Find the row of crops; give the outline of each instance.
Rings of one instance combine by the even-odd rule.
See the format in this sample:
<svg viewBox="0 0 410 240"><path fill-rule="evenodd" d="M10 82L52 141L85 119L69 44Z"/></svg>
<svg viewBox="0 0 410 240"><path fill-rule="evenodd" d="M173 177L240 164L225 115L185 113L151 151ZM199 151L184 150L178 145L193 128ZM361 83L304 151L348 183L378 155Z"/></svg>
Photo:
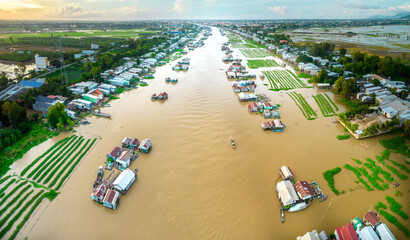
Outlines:
<svg viewBox="0 0 410 240"><path fill-rule="evenodd" d="M270 90L276 91L283 90L287 90L299 88L308 88L308 86L302 81L296 77L293 73L288 70L273 70L269 71L262 71L262 73L268 78L271 87Z"/></svg>
<svg viewBox="0 0 410 240"><path fill-rule="evenodd" d="M291 93L287 93L292 99L299 108L306 119L307 118L308 120L312 120L316 118L317 116L316 112L313 109L307 102L306 100L301 94L293 92L289 92Z"/></svg>
<svg viewBox="0 0 410 240"><path fill-rule="evenodd" d="M367 191L385 191L391 189L396 183L401 181L405 182L407 181L410 170L406 163L399 163L389 157L392 152L400 153L404 157L405 155L396 150L385 149L381 154L376 156L376 161L370 158L366 158L362 161L358 159L351 159L356 163L346 163L343 166L355 180L358 187L349 188L349 191L354 191L359 189L363 189ZM392 196L386 196L386 200L390 206L388 208L383 202L378 202L375 209L391 223L395 225L399 230L403 232L406 237L410 236L410 230L406 227L408 226L407 222L410 217L402 210L403 206L397 202ZM336 166L336 168L325 171L323 175L332 191L337 195L346 193L348 191L337 189L333 176L342 171L342 168ZM405 138L403 137L394 137L396 138L381 140L382 145L386 147L382 142L398 143L395 140L401 139L403 148L408 149ZM404 195L400 192L400 186L396 189L395 196L400 197ZM392 212L387 212L389 208Z"/></svg>
<svg viewBox="0 0 410 240"><path fill-rule="evenodd" d="M228 41L234 43L241 43L243 42L242 38L235 34L230 33L228 34L227 35Z"/></svg>
<svg viewBox="0 0 410 240"><path fill-rule="evenodd" d="M0 239L4 238L15 239L18 234L35 210L45 198L52 200L59 194L56 191L60 189L64 183L96 141L96 139L85 139L84 137L73 135L73 136L64 138L55 144L34 160L18 175L10 175L3 177L0 181Z"/></svg>
<svg viewBox="0 0 410 240"><path fill-rule="evenodd" d="M250 43L235 43L231 45L233 46L231 47L236 48L258 48L260 47Z"/></svg>
<svg viewBox="0 0 410 240"><path fill-rule="evenodd" d="M248 60L247 63L248 67L254 69L260 68L263 67L278 67L280 66L275 60L271 59L262 59L260 60Z"/></svg>
<svg viewBox="0 0 410 240"><path fill-rule="evenodd" d="M257 48L241 48L240 50L243 55L247 58L262 58L271 56L265 49Z"/></svg>
<svg viewBox="0 0 410 240"><path fill-rule="evenodd" d="M327 94L316 94L318 95L313 95L313 97L315 101L319 107L324 117L328 117L336 115L336 113L339 109L337 106Z"/></svg>

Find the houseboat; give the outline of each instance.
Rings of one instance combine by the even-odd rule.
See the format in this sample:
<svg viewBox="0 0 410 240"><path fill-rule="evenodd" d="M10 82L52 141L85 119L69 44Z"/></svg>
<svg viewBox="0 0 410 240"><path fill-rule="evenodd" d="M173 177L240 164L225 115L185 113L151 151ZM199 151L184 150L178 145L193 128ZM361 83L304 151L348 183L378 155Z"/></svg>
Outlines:
<svg viewBox="0 0 410 240"><path fill-rule="evenodd" d="M168 94L165 92L158 94L157 97L158 100L166 100L168 98Z"/></svg>
<svg viewBox="0 0 410 240"><path fill-rule="evenodd" d="M272 130L275 132L280 132L285 130L283 129L287 126L280 121L281 120L275 119L276 120L272 121L272 126L273 124Z"/></svg>
<svg viewBox="0 0 410 240"><path fill-rule="evenodd" d="M94 115L96 116L108 118L111 118L111 115L107 113L99 112L101 111L97 109L94 111Z"/></svg>
<svg viewBox="0 0 410 240"><path fill-rule="evenodd" d="M151 99L155 100L159 99L158 98L157 94L153 94L152 96L151 94Z"/></svg>
<svg viewBox="0 0 410 240"><path fill-rule="evenodd" d="M137 175L136 171L132 171L131 169L126 169L121 172L121 173L116 179L113 183L115 189L119 192L123 194L127 191L136 179Z"/></svg>
<svg viewBox="0 0 410 240"><path fill-rule="evenodd" d="M166 77L168 78L165 78L165 82L171 82L171 78L170 77Z"/></svg>
<svg viewBox="0 0 410 240"><path fill-rule="evenodd" d="M152 146L152 142L151 140L147 138L147 139L142 140L142 141L139 147L138 146L138 151L145 153L147 153L151 150Z"/></svg>
<svg viewBox="0 0 410 240"><path fill-rule="evenodd" d="M115 210L118 203L119 203L120 195L117 191L110 189L109 188L103 200L103 205L108 208Z"/></svg>
<svg viewBox="0 0 410 240"><path fill-rule="evenodd" d="M171 79L171 83L177 83L178 82L178 78L175 77Z"/></svg>

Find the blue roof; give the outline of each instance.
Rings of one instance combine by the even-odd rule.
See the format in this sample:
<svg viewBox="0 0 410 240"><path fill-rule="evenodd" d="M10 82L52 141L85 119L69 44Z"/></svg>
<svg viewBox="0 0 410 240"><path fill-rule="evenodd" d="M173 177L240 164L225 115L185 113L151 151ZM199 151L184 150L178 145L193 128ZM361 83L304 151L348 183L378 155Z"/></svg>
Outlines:
<svg viewBox="0 0 410 240"><path fill-rule="evenodd" d="M17 84L19 85L24 86L35 87L33 88L38 88L44 83L39 82L24 80L22 80L22 81Z"/></svg>

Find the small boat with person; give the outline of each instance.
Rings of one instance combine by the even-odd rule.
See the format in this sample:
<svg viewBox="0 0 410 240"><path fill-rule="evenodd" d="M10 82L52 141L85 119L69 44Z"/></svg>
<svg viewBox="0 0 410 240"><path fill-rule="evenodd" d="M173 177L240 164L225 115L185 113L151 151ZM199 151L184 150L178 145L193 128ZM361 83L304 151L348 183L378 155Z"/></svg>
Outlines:
<svg viewBox="0 0 410 240"><path fill-rule="evenodd" d="M231 144L234 149L236 148L236 144L233 138L231 136Z"/></svg>

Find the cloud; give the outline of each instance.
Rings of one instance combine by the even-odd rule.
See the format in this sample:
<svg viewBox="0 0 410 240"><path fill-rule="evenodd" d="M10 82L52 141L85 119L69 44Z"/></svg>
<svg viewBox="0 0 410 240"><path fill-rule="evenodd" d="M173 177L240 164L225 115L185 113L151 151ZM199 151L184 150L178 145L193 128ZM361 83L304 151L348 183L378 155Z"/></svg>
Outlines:
<svg viewBox="0 0 410 240"><path fill-rule="evenodd" d="M4 11L11 10L11 11L21 9L38 9L43 7L39 5L34 1L30 0L2 0L0 1L1 5L1 9Z"/></svg>
<svg viewBox="0 0 410 240"><path fill-rule="evenodd" d="M410 3L405 3L405 4L400 6L394 7L389 7L388 9L389 11L398 12L410 12Z"/></svg>
<svg viewBox="0 0 410 240"><path fill-rule="evenodd" d="M173 10L177 12L181 12L185 10L185 1L183 0L175 0L174 4L173 2L174 7Z"/></svg>
<svg viewBox="0 0 410 240"><path fill-rule="evenodd" d="M59 9L55 9L50 11L48 15L51 17L62 18L93 18L98 17L102 14L96 11L88 11L84 9L77 4L72 4L70 5L66 5L66 6Z"/></svg>
<svg viewBox="0 0 410 240"><path fill-rule="evenodd" d="M383 7L379 6L373 6L365 4L360 1L352 1L336 0L336 4L343 7L347 8L358 9L364 9L369 10L376 9L380 9Z"/></svg>
<svg viewBox="0 0 410 240"><path fill-rule="evenodd" d="M276 13L281 13L279 14L284 15L286 11L286 6L281 6L283 7L278 6L274 6L272 7L268 7L269 10Z"/></svg>

